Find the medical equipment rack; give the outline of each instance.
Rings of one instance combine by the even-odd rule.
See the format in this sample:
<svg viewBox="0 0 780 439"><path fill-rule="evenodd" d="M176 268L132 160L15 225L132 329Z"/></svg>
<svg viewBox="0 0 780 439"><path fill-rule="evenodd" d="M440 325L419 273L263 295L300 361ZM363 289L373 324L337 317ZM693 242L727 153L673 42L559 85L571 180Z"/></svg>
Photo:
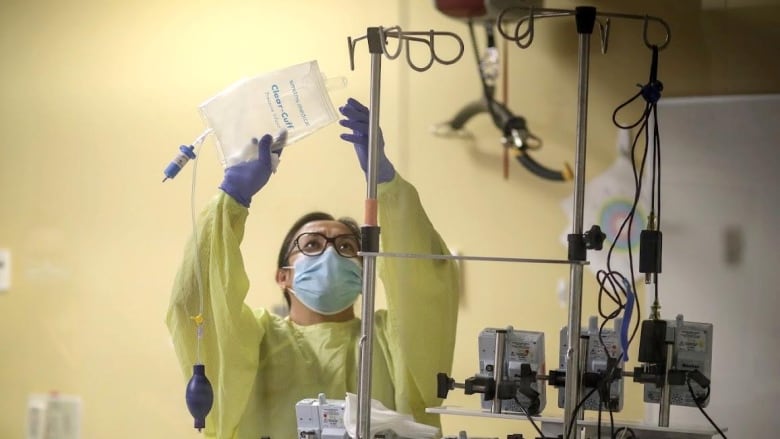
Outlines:
<svg viewBox="0 0 780 439"><path fill-rule="evenodd" d="M578 416L576 403L582 399L580 376L582 371L580 338L581 334L583 268L587 261L586 233L583 229L586 149L587 143L587 113L591 36L597 23L600 30L601 52L607 53L610 18L643 20L643 41L648 48L661 50L668 46L671 38L670 26L663 20L655 16L598 12L595 7L583 6L571 10L529 7L509 7L499 15L497 22L500 33L505 38L513 41L522 49L529 48L533 40L535 21L542 18L575 17L578 36L578 83L575 162L574 169L573 228L568 237L568 260L442 255L422 255L379 252L379 228L377 222L376 180L381 78L381 59L383 55L392 60L398 57L406 45L407 63L416 71L425 71L435 63L451 64L459 60L463 53L463 43L457 35L446 32L405 32L398 26L385 29L381 27L369 27L365 36L353 40L349 38L350 65L354 69L354 46L359 40L367 39L371 59L369 144L364 225L361 229L364 263L363 298L358 395L358 412L357 439L367 439L364 433L370 431L370 400L376 258L383 257L470 260L552 264L566 264L570 266L568 322L568 343L563 423L563 438L580 438L580 428L587 425L588 421L571 422ZM460 49L458 55L446 61L435 54L435 39L442 36L452 37L459 43ZM429 62L422 67L413 64L408 49L409 43L427 44L432 54ZM526 9L528 14L517 19L514 35L507 34L502 27L503 17L509 10ZM650 22L661 24L666 36L661 44L653 45L647 35ZM398 38L398 45L394 53L387 53L387 38ZM429 413L453 413L446 410L432 408ZM669 406L668 401L660 408L668 414ZM712 436L707 432L700 436L691 431L695 438ZM605 22L599 21L599 17L606 18ZM520 32L524 23L526 31Z"/></svg>

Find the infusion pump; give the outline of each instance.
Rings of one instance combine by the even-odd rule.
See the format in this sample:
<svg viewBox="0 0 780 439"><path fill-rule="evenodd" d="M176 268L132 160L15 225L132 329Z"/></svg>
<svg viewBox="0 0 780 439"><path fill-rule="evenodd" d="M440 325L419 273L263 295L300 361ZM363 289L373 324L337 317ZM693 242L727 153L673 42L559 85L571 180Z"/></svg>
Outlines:
<svg viewBox="0 0 780 439"><path fill-rule="evenodd" d="M345 426L345 414L346 400L339 400L327 399L325 393L320 393L317 398L304 399L296 403L297 430L299 439L346 439L350 438ZM406 439L397 435L391 430L386 430L375 434L373 439Z"/></svg>
<svg viewBox="0 0 780 439"><path fill-rule="evenodd" d="M297 403L295 408L296 412L298 437L301 439L348 439L349 437L344 425L344 420L345 400L331 400L326 398L325 394L320 393L317 398L310 398L301 400Z"/></svg>
<svg viewBox="0 0 780 439"><path fill-rule="evenodd" d="M478 340L479 370L478 377L493 377L500 373L503 380L513 382L516 392L511 399L500 400L501 411L516 412L526 412L531 415L539 414L544 409L546 402L546 392L544 382L537 378L545 373L544 332L516 330L510 326L504 329L492 328L486 328L480 334ZM502 354L503 364L495 365L496 359L497 338L499 332L505 334ZM494 402L490 399L483 399L482 408L486 410L491 409Z"/></svg>

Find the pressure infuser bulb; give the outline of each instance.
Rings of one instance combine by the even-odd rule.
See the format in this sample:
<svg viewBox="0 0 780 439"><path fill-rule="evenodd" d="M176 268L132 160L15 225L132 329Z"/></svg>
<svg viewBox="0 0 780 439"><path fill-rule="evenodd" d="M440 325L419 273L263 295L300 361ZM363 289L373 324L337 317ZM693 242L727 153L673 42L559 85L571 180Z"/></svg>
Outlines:
<svg viewBox="0 0 780 439"><path fill-rule="evenodd" d="M211 384L205 375L205 367L202 363L193 365L193 375L187 385L185 397L188 409L194 419L194 427L200 431L205 427L205 421L206 415L210 412L213 402L213 392Z"/></svg>
<svg viewBox="0 0 780 439"><path fill-rule="evenodd" d="M194 145L181 145L179 148L179 152L175 158L171 161L164 171L165 178L161 181L165 182L168 179L173 179L186 164L190 160L196 157L194 150L195 149Z"/></svg>

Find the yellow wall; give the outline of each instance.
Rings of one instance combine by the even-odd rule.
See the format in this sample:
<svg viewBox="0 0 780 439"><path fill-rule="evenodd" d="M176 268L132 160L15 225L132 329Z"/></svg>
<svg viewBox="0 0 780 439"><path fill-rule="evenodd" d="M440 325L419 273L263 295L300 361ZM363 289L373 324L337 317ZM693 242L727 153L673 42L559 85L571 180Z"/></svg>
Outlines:
<svg viewBox="0 0 780 439"><path fill-rule="evenodd" d="M196 437L183 400L184 386L163 321L173 276L190 230L191 165L175 180L161 184L162 170L181 143L190 143L203 129L196 105L237 79L315 58L327 75L348 77L348 88L331 93L337 106L350 95L368 102L368 53L358 50L355 72L349 71L346 37L363 35L366 26L401 24L406 30L451 30L467 38L467 26L436 12L431 1L248 1L198 2L178 0L129 2L85 1L0 3L0 58L2 62L0 121L3 148L0 157L0 247L12 251L12 287L0 296L0 438L23 438L27 394L54 391L83 397L83 438ZM430 127L480 95L471 50L458 64L421 73L411 71L400 61L383 61L382 123L391 159L420 192L428 212L449 244L464 254L564 258L566 249L557 242L568 222L559 204L571 191L571 185L541 181L513 163L508 180L502 178L498 134L482 115L468 125L479 136L473 142L432 137ZM697 1L596 2L604 10L664 16L674 31L671 47L662 53L660 74L667 96L779 92L777 6L701 11ZM360 218L365 187L350 146L338 140L339 127L334 125L286 150L280 170L253 204L244 249L252 285L249 301L253 306L271 306L281 302L272 278L276 248L288 225L303 212L319 208ZM454 376L462 380L476 371L476 335L485 326L546 330L548 367L556 365L558 329L566 322L566 310L557 302L556 283L569 277L567 267L471 263L464 264L465 293L460 317ZM510 49L510 104L546 142L537 158L549 165L573 161L576 90L576 33L563 19L540 26L531 50ZM615 132L609 118L614 107L636 90L635 84L646 80L650 53L642 47L637 23L615 22L608 55L591 57L588 175L596 175L613 160ZM500 436L508 432L531 432L526 424L445 417L445 433ZM215 193L221 174L212 142L206 143L199 161L195 199L196 210ZM620 416L640 418L639 395L629 383L628 409ZM594 310L595 282L586 271L585 314ZM448 404L476 407L479 399L454 392ZM576 2L547 2L548 6L571 8ZM547 407L555 407L553 390Z"/></svg>

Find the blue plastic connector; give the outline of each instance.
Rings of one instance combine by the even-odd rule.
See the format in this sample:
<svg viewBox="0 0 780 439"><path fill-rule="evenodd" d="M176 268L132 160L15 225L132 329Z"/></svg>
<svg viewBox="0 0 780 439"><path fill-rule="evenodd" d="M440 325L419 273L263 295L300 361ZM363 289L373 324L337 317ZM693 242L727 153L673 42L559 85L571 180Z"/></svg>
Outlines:
<svg viewBox="0 0 780 439"><path fill-rule="evenodd" d="M164 177L163 182L169 179L173 179L186 164L190 160L195 158L194 147L193 145L181 145L179 148L179 153L167 166L164 171L165 179Z"/></svg>

